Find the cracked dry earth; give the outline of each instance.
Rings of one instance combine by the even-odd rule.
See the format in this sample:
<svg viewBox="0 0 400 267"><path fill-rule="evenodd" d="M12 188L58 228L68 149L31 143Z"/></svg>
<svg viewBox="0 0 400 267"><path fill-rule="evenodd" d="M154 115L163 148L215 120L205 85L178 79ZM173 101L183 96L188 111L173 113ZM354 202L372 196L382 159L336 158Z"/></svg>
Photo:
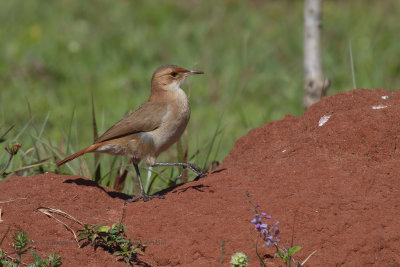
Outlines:
<svg viewBox="0 0 400 267"><path fill-rule="evenodd" d="M42 206L60 209L83 222L103 225L121 221L128 227L128 237L139 238L148 245L145 255L139 257L142 266L221 266L220 259L224 259L224 266L229 266L230 256L236 252L243 252L250 257L248 266L259 266L254 246L258 236L250 221L254 214L249 208L245 191L251 192L253 201L261 205L261 209L273 216L269 223L279 220L281 245L285 246L290 242L294 228L294 243L304 248L295 256L302 261L313 251L318 250L308 261L307 266L400 266L400 92L359 89L324 98L298 118L288 115L280 121L274 121L253 130L238 140L229 154L215 172L202 179L179 186L165 194L166 199L155 199L151 201L124 204L125 195L97 185L84 177L58 175L50 173L28 177L13 177L0 183L0 201L15 200L0 203L2 213L0 227L1 236L11 227L1 247L10 252L11 233L19 229L26 230L34 241L33 248L41 257L52 251L60 254L65 266L124 266L123 262L116 261L116 257L99 248L95 251L90 245L79 249L72 234L61 224L36 210ZM274 249L262 247L259 241L259 252L264 255L266 266L278 266L279 260L273 259ZM74 230L80 229L79 225L60 217ZM220 254L223 240L225 255Z"/></svg>

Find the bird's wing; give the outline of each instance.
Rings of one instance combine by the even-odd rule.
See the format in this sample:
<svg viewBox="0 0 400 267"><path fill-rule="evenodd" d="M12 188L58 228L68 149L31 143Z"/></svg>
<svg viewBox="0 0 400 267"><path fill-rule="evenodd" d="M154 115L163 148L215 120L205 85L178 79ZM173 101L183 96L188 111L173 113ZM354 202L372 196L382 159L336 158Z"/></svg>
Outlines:
<svg viewBox="0 0 400 267"><path fill-rule="evenodd" d="M164 116L168 109L167 105L160 105L160 103L156 103L147 101L134 111L129 114L106 131L103 135L96 139L94 143L97 143L114 139L136 133L141 132L147 132L152 131L156 129L161 125L163 116Z"/></svg>

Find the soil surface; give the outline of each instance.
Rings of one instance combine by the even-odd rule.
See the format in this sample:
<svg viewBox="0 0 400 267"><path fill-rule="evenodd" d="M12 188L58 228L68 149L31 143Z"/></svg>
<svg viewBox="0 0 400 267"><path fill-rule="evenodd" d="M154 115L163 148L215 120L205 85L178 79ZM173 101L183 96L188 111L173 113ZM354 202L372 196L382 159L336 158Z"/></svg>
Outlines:
<svg viewBox="0 0 400 267"><path fill-rule="evenodd" d="M230 256L236 252L243 252L250 257L248 266L259 266L254 244L257 239L259 252L263 255L267 266L277 266L281 261L273 259L274 249L264 247L251 221L254 215L245 193L247 189L254 202L261 205L260 210L272 215L269 224L279 220L281 246L288 246L293 234L294 244L304 247L295 257L302 262L312 251L317 251L309 260L306 266L400 266L400 92L358 89L324 98L298 118L289 115L279 121L274 121L251 131L237 141L234 147L216 171L204 178L175 188L165 194L166 199L157 199L147 202L123 203L127 196L100 186L84 177L55 175L51 173L28 177L13 177L0 183L0 207L1 211L0 236L10 229L1 247L7 251L12 251L9 245L13 233L19 229L25 230L35 242L32 247L41 257L52 251L60 254L65 266L124 266L124 262L118 262L115 256L99 248L95 251L92 246L78 247L71 232L58 222L38 211L39 207L50 207L62 210L82 222L94 224L110 225L120 221L127 227L128 236L134 239L139 238L148 245L145 255L139 257L141 265L160 266L221 266L220 259L224 259L224 266L229 266ZM81 228L78 224L58 216L64 222L75 231ZM325 123L320 119L325 116L331 116Z"/></svg>

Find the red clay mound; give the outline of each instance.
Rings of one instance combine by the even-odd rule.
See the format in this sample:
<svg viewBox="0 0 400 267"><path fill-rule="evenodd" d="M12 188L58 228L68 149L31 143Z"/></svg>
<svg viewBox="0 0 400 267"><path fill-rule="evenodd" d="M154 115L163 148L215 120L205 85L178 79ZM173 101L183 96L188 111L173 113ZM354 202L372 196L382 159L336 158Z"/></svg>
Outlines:
<svg viewBox="0 0 400 267"><path fill-rule="evenodd" d="M95 251L89 246L78 248L71 233L64 226L35 210L41 206L57 208L86 223L109 224L120 221L128 227L128 235L132 238L139 238L149 245L145 256L139 257L143 262L153 266L220 266L222 240L225 245L224 266L229 266L230 256L235 252L243 252L250 257L250 266L259 266L254 246L258 236L250 221L254 214L249 208L245 191L249 191L254 202L261 205L260 209L272 215L271 223L279 219L281 246L290 243L294 224L294 243L304 248L295 256L302 261L313 251L318 250L308 261L307 266L400 266L400 92L391 92L384 90L364 90L360 89L325 98L313 106L301 117L286 116L283 120L272 122L253 130L238 140L229 155L215 173L197 181L176 188L167 193L165 201L157 199L147 202L128 203L124 208L124 196L76 176L60 176L49 173L37 176L12 178L0 183L0 201L19 198L27 198L0 204L3 211L0 234L11 228L2 248L9 252L12 232L20 228L26 230L35 242L34 247L40 256L55 251L61 255L65 266L109 266L124 265L113 256L99 248ZM274 255L274 249L262 247L259 241L259 252L264 254L267 266L276 266L279 260L268 258ZM81 227L64 219L75 231ZM329 119L322 125L321 118L329 115Z"/></svg>

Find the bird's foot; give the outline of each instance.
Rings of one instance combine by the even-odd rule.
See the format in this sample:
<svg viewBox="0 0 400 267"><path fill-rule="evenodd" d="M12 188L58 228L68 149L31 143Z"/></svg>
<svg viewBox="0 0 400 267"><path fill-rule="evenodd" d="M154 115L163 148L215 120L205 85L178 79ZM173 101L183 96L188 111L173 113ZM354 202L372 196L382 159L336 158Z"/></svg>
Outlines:
<svg viewBox="0 0 400 267"><path fill-rule="evenodd" d="M208 171L205 170L200 168L195 165L194 166L198 168L195 172L193 169L195 168L192 168L192 171L196 174L196 178L195 176L194 181L198 181L199 179L207 176L208 175ZM184 167L178 176L174 179L174 183L177 184L177 181L183 177L183 173L186 167Z"/></svg>
<svg viewBox="0 0 400 267"><path fill-rule="evenodd" d="M155 194L153 195L148 195L144 193L141 193L140 195L127 199L126 202L135 202L139 200L139 199L143 199L144 202L146 202L154 198L164 199L166 198L162 195Z"/></svg>
<svg viewBox="0 0 400 267"><path fill-rule="evenodd" d="M206 175L208 171L199 167L192 163L184 162L180 162L176 163L155 163L151 166L155 167L162 166L167 166L171 167L172 166L176 166L181 167L188 168L192 171L198 176L204 177L204 175ZM179 176L178 177L179 179Z"/></svg>
<svg viewBox="0 0 400 267"><path fill-rule="evenodd" d="M199 177L199 178L207 176L208 175L206 175L208 171L199 167L196 165L192 163L187 163L188 167L198 176L195 178Z"/></svg>

